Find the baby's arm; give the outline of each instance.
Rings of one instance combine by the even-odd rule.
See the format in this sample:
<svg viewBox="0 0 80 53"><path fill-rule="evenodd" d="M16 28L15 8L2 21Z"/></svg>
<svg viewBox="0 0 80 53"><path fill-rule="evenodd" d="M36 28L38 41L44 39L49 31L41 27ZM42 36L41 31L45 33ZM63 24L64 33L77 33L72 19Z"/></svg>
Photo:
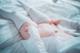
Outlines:
<svg viewBox="0 0 80 53"><path fill-rule="evenodd" d="M41 23L43 24L39 24L38 27L40 34L41 37L47 37L52 35L53 36L58 34L60 37L63 33L64 36L69 36L70 38L70 34L65 32L64 30L60 29L55 25L50 24L46 23Z"/></svg>
<svg viewBox="0 0 80 53"><path fill-rule="evenodd" d="M51 25L47 23L41 23L43 24L39 24L38 27L41 37L47 37L55 34L55 32L57 29L58 28L54 25Z"/></svg>

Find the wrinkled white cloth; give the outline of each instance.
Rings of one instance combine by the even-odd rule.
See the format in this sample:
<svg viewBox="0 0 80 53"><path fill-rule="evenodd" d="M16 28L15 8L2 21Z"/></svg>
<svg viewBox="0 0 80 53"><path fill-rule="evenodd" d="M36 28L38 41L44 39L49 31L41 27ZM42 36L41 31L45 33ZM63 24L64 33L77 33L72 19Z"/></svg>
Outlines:
<svg viewBox="0 0 80 53"><path fill-rule="evenodd" d="M39 22L40 21L40 23L45 21L44 20L46 20L47 18L68 18L73 20L77 20L79 24L80 18L79 18L80 17L80 14L79 14L79 8L75 7L75 5L72 5L72 4L68 4L68 2L64 2L59 0L59 2L56 3L56 4L53 3L53 4L46 3L44 4L44 2L43 3L44 5L42 5L42 2L40 6L36 6L37 5L37 2L33 2L33 4L35 4L35 5L33 5L34 8L31 8L31 9L28 7L27 9L29 8L30 10L28 11L29 12L29 17L30 17L35 20L34 21ZM28 14L25 12L25 10L23 10L23 8L20 8L20 7L23 7L20 5L20 3L17 3L18 0L16 1L16 0L5 0L5 2L3 0L0 0L2 3L0 3L1 4L0 9L2 9L0 10L0 15L2 15L3 17L8 18L14 21L17 26L18 29L21 26L21 24L25 22L26 18L23 16L24 14ZM52 53L54 51L52 50L53 49L54 45L51 45L52 44L56 43L56 44L60 44L59 47L57 47L58 48L58 52L61 52L61 53L66 53L67 51L72 50L72 48L76 48L76 46L74 46L74 45L78 45L77 48L80 46L80 45L77 44L80 42L78 41L79 39L77 39L76 37L75 38L73 37L72 39L68 39L68 40L66 40L66 44L64 44L65 43L65 41L62 41L63 38L65 40L64 38L64 34L62 33L62 34L58 34L57 36L60 36L60 38L59 39L57 38L57 41L59 41L60 40L60 42L57 42L57 43L55 41L53 43L49 41L53 41L53 38L51 37L48 42L47 42L47 40L49 38L45 39L44 43L45 42L46 48L48 46L47 51L50 48L50 50L49 50ZM23 48L23 46L21 42L16 43L10 47L5 48L4 50L1 50L2 51L2 53L12 53L13 52L13 53L22 53L23 50L23 53L27 53L27 51ZM18 15L18 17L20 17L20 19L17 19L16 16L12 16L15 15L15 12L16 12L16 15ZM11 2L7 2L7 3L10 3L6 5L3 5L4 4L6 3L6 1L11 1ZM35 11L34 8L39 11L39 12ZM71 1L69 3L73 2L73 0ZM16 23L17 20L19 23ZM6 16L4 16L4 13ZM76 24L73 25L76 26ZM50 47L49 47L49 44L50 44ZM19 15L18 13L20 13ZM75 27L75 28L77 28L77 27ZM48 43L47 45L46 43ZM68 45L70 45L69 47ZM74 47L72 47L73 45ZM16 47L18 48L16 49ZM20 0L23 1L23 0ZM32 2L30 1L32 3ZM10 4L12 4L10 5ZM16 5L18 5L16 6ZM4 11L6 11L4 12ZM8 13L10 13L8 14ZM45 18L43 19L43 18ZM23 42L25 42L23 41ZM63 46L63 45L65 45ZM68 47L66 48L66 47ZM67 48L69 48L67 49ZM19 49L21 49L19 50ZM8 51L6 52L6 51ZM38 3L39 3L39 2ZM31 5L32 5L32 4ZM79 6L78 7L79 7ZM15 10L14 9L15 9ZM13 10L14 10L14 11ZM27 11L27 10L26 10ZM40 12L40 13L39 13ZM23 14L23 15L22 14ZM28 21L29 22L29 21ZM64 21L65 22L65 21ZM67 23L67 22L66 22ZM18 25L19 24L19 25ZM74 27L73 27L74 28ZM79 27L78 27L79 28ZM75 29L76 30L76 29ZM70 36L71 37L71 36ZM61 39L61 40L60 40ZM48 43L49 42L49 43ZM61 43L62 42L62 43ZM24 43L25 44L25 43ZM50 43L51 43L51 44ZM61 44L60 43L61 43ZM51 48L50 47L51 47ZM51 49L52 48L52 49ZM14 51L14 52L13 51ZM52 52L51 51L52 51ZM72 53L73 53L73 52Z"/></svg>

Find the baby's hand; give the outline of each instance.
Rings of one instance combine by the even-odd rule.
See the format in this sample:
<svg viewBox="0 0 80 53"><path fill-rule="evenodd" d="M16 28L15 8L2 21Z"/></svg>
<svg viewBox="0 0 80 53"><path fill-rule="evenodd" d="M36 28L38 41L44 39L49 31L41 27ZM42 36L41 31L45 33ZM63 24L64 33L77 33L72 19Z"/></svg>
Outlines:
<svg viewBox="0 0 80 53"><path fill-rule="evenodd" d="M30 23L32 24L26 22L21 26L20 31L20 37L25 40L25 39L29 39L30 37L29 32L28 34L29 26L33 25L33 26L37 27L37 24L34 22Z"/></svg>
<svg viewBox="0 0 80 53"><path fill-rule="evenodd" d="M28 32L29 28L27 27L29 27L28 23L25 22L21 27L20 32L20 37L23 39L29 39L30 36Z"/></svg>
<svg viewBox="0 0 80 53"><path fill-rule="evenodd" d="M56 26L62 21L59 19L50 19L49 22L49 24L52 24Z"/></svg>

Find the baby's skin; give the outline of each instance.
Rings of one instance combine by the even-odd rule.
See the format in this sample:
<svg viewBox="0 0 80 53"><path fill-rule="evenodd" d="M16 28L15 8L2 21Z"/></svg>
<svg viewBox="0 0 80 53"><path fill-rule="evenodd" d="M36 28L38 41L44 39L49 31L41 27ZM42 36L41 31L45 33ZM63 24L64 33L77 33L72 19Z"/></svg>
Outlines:
<svg viewBox="0 0 80 53"><path fill-rule="evenodd" d="M60 31L57 27L58 26L52 25L54 24L44 23L40 23L42 24L38 24L37 28L39 31L39 35L40 33L41 38L48 37L52 35L54 36L54 35ZM21 29L21 32L24 32L20 35L24 35L22 37L26 39L29 39L30 37L29 33L28 32L29 28L28 30L28 27L23 27L25 28ZM27 25L26 24L26 26L27 26ZM27 30L24 30L25 29Z"/></svg>
<svg viewBox="0 0 80 53"><path fill-rule="evenodd" d="M40 36L43 37L47 37L53 35L58 32L58 30L57 25L58 25L60 21L58 20L49 20L49 22L47 23L41 23L37 24L37 28L39 31ZM25 22L20 30L20 32L22 39L29 39L30 37L29 33L28 32L29 28L28 28L30 25L26 23Z"/></svg>
<svg viewBox="0 0 80 53"><path fill-rule="evenodd" d="M53 35L58 32L58 30L57 26L56 26L52 24L44 23L42 23L38 25L39 32L41 37L47 37Z"/></svg>

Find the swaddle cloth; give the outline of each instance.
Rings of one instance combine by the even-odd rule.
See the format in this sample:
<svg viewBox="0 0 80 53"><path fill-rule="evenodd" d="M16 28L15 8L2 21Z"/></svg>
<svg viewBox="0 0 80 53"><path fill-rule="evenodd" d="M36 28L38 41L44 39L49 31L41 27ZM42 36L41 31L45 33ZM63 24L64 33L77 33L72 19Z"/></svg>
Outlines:
<svg viewBox="0 0 80 53"><path fill-rule="evenodd" d="M80 35L79 31L80 33L79 29L80 30L79 26L80 28L80 24L76 21L75 21L68 19L65 18L63 19L62 20L58 26L58 29L59 27L62 31L63 30L68 33L72 35L73 36L79 37Z"/></svg>
<svg viewBox="0 0 80 53"><path fill-rule="evenodd" d="M42 38L42 40L43 40L45 45L48 52L49 53L57 53L57 46L56 42L55 37L54 35L51 36Z"/></svg>
<svg viewBox="0 0 80 53"><path fill-rule="evenodd" d="M30 38L27 40L22 41L22 43L24 47L27 51L29 53L47 53L45 46L42 40L41 39L37 28L33 26L30 26L29 29Z"/></svg>
<svg viewBox="0 0 80 53"><path fill-rule="evenodd" d="M18 41L19 41L19 37L17 36L18 34L18 32L15 26L11 21L3 19L0 19L0 49L5 48L12 45Z"/></svg>
<svg viewBox="0 0 80 53"><path fill-rule="evenodd" d="M73 52L73 49L77 49L74 51L80 50L79 48L76 48L77 44L80 48L80 44L79 46L80 42L80 40L79 42L80 38L79 37L75 37L69 34L59 31L57 34L54 35L56 35L55 40L58 42L56 42L58 45L57 44L58 48L57 46L58 53L62 53ZM70 50L71 50L71 51L70 52ZM75 45L76 45L76 46L75 46Z"/></svg>

